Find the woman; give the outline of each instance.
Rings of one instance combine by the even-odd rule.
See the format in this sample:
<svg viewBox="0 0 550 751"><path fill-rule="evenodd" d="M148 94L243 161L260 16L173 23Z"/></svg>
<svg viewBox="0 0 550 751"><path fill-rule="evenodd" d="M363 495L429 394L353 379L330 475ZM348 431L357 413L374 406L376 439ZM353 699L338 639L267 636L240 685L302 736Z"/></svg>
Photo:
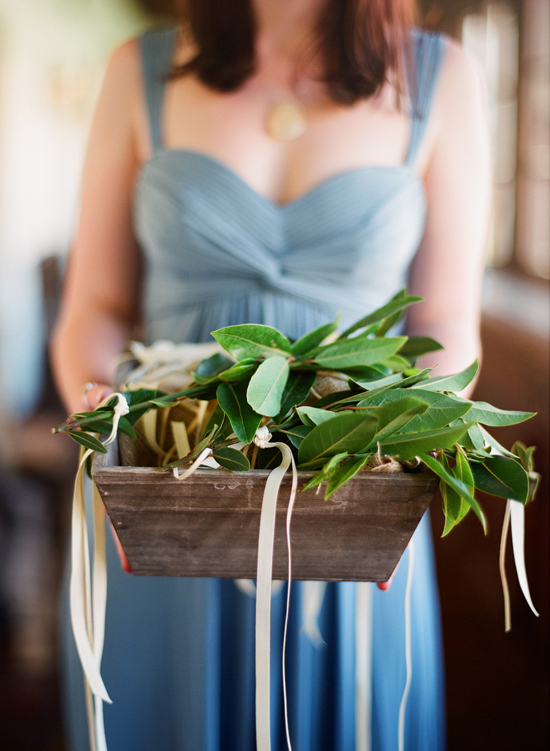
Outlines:
<svg viewBox="0 0 550 751"><path fill-rule="evenodd" d="M200 341L221 326L253 321L274 325L293 338L333 318L339 310L349 322L386 301L409 280L410 291L427 299L408 314L407 333L433 336L445 345L445 352L424 359L441 373L458 371L479 355L479 292L489 205L489 150L481 84L475 68L459 46L438 36L412 32L410 0L194 0L184 3L179 27L151 32L118 48L110 61L92 129L84 177L81 219L52 350L59 385L70 412L81 410L83 383L98 382L85 396L93 408L110 389L114 361L142 320L149 340ZM123 574L113 544L109 552L109 595L103 675L114 704L104 709L109 750L245 751L254 748L253 693L253 601L228 580L136 578ZM319 621L327 647L319 650L301 632L299 584L293 599L288 657L291 734L295 751L355 748L354 624L355 585L329 584ZM406 716L406 749L432 751L445 747L442 675L436 591L428 522L425 518L416 534L417 559L412 594L413 678ZM398 710L405 679L403 606L406 566L400 568L389 591L373 595L372 749L397 749ZM87 749L82 677L70 636L66 635L65 666L72 750ZM285 748L278 673L273 664L273 748ZM276 663L283 615L283 595L273 599L273 651Z"/></svg>

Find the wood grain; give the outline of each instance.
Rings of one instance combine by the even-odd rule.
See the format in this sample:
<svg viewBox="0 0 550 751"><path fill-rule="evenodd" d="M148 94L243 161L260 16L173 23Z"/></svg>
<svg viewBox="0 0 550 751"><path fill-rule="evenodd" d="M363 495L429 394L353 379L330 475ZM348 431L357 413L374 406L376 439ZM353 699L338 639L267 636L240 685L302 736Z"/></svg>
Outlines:
<svg viewBox="0 0 550 751"><path fill-rule="evenodd" d="M95 455L93 476L134 573L138 575L255 578L260 511L265 483L269 472L260 470L242 473L202 469L183 481L154 468L117 466L117 454L115 448L107 455ZM437 480L429 473L417 472L386 475L361 474L349 482L326 502L315 490L298 493L292 521L292 579L371 581L386 581L392 573L436 490ZM291 481L290 474L283 481L279 495L275 539L273 579L285 579L288 573L285 519ZM304 487L313 473L299 473L299 487Z"/></svg>

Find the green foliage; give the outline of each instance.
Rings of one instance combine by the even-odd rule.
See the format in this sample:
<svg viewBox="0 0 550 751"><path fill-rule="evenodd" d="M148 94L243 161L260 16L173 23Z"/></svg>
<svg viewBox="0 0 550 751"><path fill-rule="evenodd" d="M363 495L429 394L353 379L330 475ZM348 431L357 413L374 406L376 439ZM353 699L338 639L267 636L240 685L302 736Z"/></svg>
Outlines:
<svg viewBox="0 0 550 751"><path fill-rule="evenodd" d="M352 333L371 326L374 324L380 323L398 311L403 312L406 308L415 303L422 301L422 297L409 296L405 296L405 291L403 290L388 303L367 316L361 319L343 332L341 338L349 337Z"/></svg>
<svg viewBox="0 0 550 751"><path fill-rule="evenodd" d="M349 368L357 368L371 365L381 361L397 352L406 341L406 337L398 337L394 338L372 339L355 339L339 341L319 348L313 355L313 359L320 370L345 370Z"/></svg>
<svg viewBox="0 0 550 751"><path fill-rule="evenodd" d="M294 407L302 404L308 396L315 380L316 372L295 370L290 373L281 398L281 404L279 413L275 418L275 423L281 423L282 421Z"/></svg>
<svg viewBox="0 0 550 751"><path fill-rule="evenodd" d="M224 468L231 471L243 471L245 472L250 470L250 463L247 457L241 452L235 449L228 447L222 447L213 452L213 458Z"/></svg>
<svg viewBox="0 0 550 751"><path fill-rule="evenodd" d="M290 350L293 356L297 356L306 355L319 346L330 334L334 333L337 329L338 322L336 322L324 325L308 333L293 343Z"/></svg>
<svg viewBox="0 0 550 751"><path fill-rule="evenodd" d="M419 385L413 385L412 388L422 388L423 390L457 392L461 391L469 385L476 375L479 369L479 363L477 358L472 364L458 374L447 376L439 376L422 381Z"/></svg>
<svg viewBox="0 0 550 751"><path fill-rule="evenodd" d="M445 517L443 536L449 533L472 508L486 530L485 516L474 494L479 491L525 503L534 497L538 477L533 466L533 450L516 441L511 451L500 445L483 426L513 425L530 418L533 413L505 410L456 396L474 380L480 366L477 361L454 375L432 376L432 369L412 367L418 356L441 349L441 344L428 337L387 336L411 305L421 301L402 290L392 300L336 336L338 321L320 326L293 342L273 327L256 324L233 325L213 332L214 337L226 351L204 359L197 367L192 385L176 394L165 394L151 388L125 392L130 412L119 420L118 431L135 438L134 423L149 410L170 408L186 398L218 401L200 441L188 456L168 466L188 465L208 445L219 465L231 471L247 471L251 465L243 453L230 446L237 440L250 445L260 425L266 425L275 439L289 445L301 470L316 470L306 489L326 483L326 499L367 466L374 453L406 462L417 458L439 478ZM67 433L79 444L105 454L106 449L95 434L112 432L115 396L98 410L78 413L54 431ZM324 376L333 371L348 381L349 389L318 398L314 383L320 370ZM256 468L271 469L281 463L278 448L257 451Z"/></svg>
<svg viewBox="0 0 550 751"><path fill-rule="evenodd" d="M304 439L300 445L298 453L298 458L301 465L311 464L344 451L351 453L359 453L366 448L374 436L378 423L376 417L351 411L338 414L333 418L316 426Z"/></svg>
<svg viewBox="0 0 550 751"><path fill-rule="evenodd" d="M473 461L471 466L476 488L483 492L505 498L512 498L523 503L527 503L529 492L529 482L527 473L519 461L505 456L493 456L481 462Z"/></svg>
<svg viewBox="0 0 550 751"><path fill-rule="evenodd" d="M288 356L291 351L291 344L285 336L272 327L256 324L245 324L241 325L231 326L212 332L213 336L223 348L237 359L279 356Z"/></svg>
<svg viewBox="0 0 550 751"><path fill-rule="evenodd" d="M247 401L254 411L261 415L274 417L280 412L283 395L290 371L288 360L284 357L274 356L264 360L251 378L247 390Z"/></svg>
<svg viewBox="0 0 550 751"><path fill-rule="evenodd" d="M259 426L262 418L261 414L256 413L248 403L246 396L248 384L245 382L237 383L224 383L219 386L217 392L217 397L219 405L229 419L233 430L239 440L246 444L252 441Z"/></svg>
<svg viewBox="0 0 550 751"><path fill-rule="evenodd" d="M107 453L108 449L93 435L82 431L66 431L69 436L75 441L86 448L102 453Z"/></svg>

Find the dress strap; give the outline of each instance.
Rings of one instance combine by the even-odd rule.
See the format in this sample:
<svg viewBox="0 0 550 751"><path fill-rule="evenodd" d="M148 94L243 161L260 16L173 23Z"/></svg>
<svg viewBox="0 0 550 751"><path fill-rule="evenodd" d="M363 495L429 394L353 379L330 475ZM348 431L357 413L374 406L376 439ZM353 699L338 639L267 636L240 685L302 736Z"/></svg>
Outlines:
<svg viewBox="0 0 550 751"><path fill-rule="evenodd" d="M413 39L413 57L415 61L414 79L412 87L412 119L410 140L405 164L414 165L426 130L434 91L444 55L447 39L444 35L425 32L414 32Z"/></svg>
<svg viewBox="0 0 550 751"><path fill-rule="evenodd" d="M162 148L162 108L166 74L169 72L177 31L176 27L152 29L145 32L139 39L143 80L150 127L152 151Z"/></svg>

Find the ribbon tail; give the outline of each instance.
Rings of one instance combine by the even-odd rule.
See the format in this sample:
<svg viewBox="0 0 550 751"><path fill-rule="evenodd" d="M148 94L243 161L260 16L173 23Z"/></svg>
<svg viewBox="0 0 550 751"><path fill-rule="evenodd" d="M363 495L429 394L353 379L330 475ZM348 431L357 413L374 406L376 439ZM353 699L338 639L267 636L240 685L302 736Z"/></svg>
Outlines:
<svg viewBox="0 0 550 751"><path fill-rule="evenodd" d="M355 629L356 651L356 663L355 684L356 688L355 705L356 746L354 751L371 751L371 737L372 689L371 684L372 662L372 586L370 582L359 582L356 586L356 618Z"/></svg>
<svg viewBox="0 0 550 751"><path fill-rule="evenodd" d="M528 604L534 615L538 617L540 615L535 608L531 598L527 577L525 564L524 545L524 524L525 508L522 503L511 498L508 502L510 507L512 538L514 558L518 578L522 592Z"/></svg>
<svg viewBox="0 0 550 751"><path fill-rule="evenodd" d="M94 695L99 696L105 701L111 702L101 677L88 630L88 623L89 609L87 605L87 594L89 578L88 567L84 560L87 547L87 526L82 484L84 467L86 460L93 452L89 449L82 454L75 482L72 518L72 542L71 557L72 567L70 581L70 605L71 619L76 646L86 678Z"/></svg>
<svg viewBox="0 0 550 751"><path fill-rule="evenodd" d="M260 518L256 588L256 624L255 635L256 639L255 650L256 672L256 729L257 751L270 751L271 746L270 737L270 644L271 588L275 523L276 519L276 509L279 488L290 462L284 454L281 465L273 470L268 477L265 487Z"/></svg>
<svg viewBox="0 0 550 751"><path fill-rule="evenodd" d="M287 510L286 521L286 534L288 557L288 579L287 596L282 649L282 678L284 711L286 738L289 751L292 751L288 715L288 701L286 679L286 650L290 604L292 564L291 547L291 523L292 515L297 489L297 473L293 455L289 448L284 444L278 443L276 444L281 451L283 458L282 466L286 463L287 468L289 463L292 465L292 480L291 493Z"/></svg>
<svg viewBox="0 0 550 751"><path fill-rule="evenodd" d="M511 501L508 500L506 506L501 535L499 558L499 569L504 601L504 610L505 632L511 631L511 610L509 590L506 572L505 561L507 540L510 523L511 509Z"/></svg>
<svg viewBox="0 0 550 751"><path fill-rule="evenodd" d="M398 751L405 751L405 719L406 707L412 679L411 629L411 597L412 583L414 568L414 542L412 538L408 547L409 554L408 569L405 596L405 643L406 665L406 682L402 697L399 711L398 728Z"/></svg>

